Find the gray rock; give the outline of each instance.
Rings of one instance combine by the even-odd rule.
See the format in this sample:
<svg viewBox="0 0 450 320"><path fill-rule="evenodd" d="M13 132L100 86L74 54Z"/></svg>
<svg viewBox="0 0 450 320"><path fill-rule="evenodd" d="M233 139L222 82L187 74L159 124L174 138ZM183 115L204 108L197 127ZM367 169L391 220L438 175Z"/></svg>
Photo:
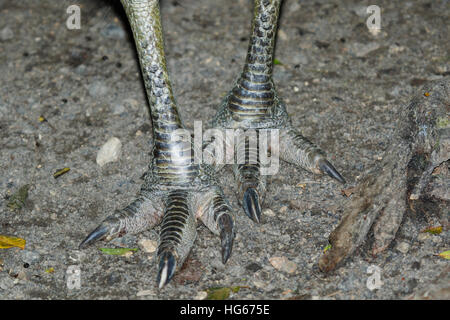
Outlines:
<svg viewBox="0 0 450 320"><path fill-rule="evenodd" d="M6 274L4 274L4 275L0 277L0 289L4 290L8 290L12 288L15 285L14 280L12 277Z"/></svg>
<svg viewBox="0 0 450 320"><path fill-rule="evenodd" d="M7 27L3 28L0 32L0 41L5 41L10 40L14 38L14 34L12 30L8 25Z"/></svg>
<svg viewBox="0 0 450 320"><path fill-rule="evenodd" d="M359 58L367 56L370 53L380 48L380 44L376 42L370 42L365 44L356 42L349 45L348 48L349 52L353 55Z"/></svg>
<svg viewBox="0 0 450 320"><path fill-rule="evenodd" d="M41 258L39 253L35 251L23 250L19 253L21 254L21 258L24 263L32 264L36 264L40 259Z"/></svg>
<svg viewBox="0 0 450 320"><path fill-rule="evenodd" d="M126 110L126 109L123 104L124 103L116 102L112 104L112 110L114 115L119 115L127 111Z"/></svg>
<svg viewBox="0 0 450 320"><path fill-rule="evenodd" d="M110 24L103 28L102 28L100 32L102 36L103 36L109 39L124 39L126 35L125 31L119 26L115 24Z"/></svg>
<svg viewBox="0 0 450 320"><path fill-rule="evenodd" d="M110 90L104 83L103 81L95 81L88 86L89 95L95 98L101 97L107 95Z"/></svg>

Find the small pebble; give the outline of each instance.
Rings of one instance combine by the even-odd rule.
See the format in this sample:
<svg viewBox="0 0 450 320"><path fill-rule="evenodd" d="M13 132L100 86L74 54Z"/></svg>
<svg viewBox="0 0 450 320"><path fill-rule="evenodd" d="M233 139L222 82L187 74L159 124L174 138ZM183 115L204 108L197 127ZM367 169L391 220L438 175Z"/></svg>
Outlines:
<svg viewBox="0 0 450 320"><path fill-rule="evenodd" d="M397 246L396 248L397 250L398 251L404 254L405 254L409 251L410 245L406 242L400 242Z"/></svg>
<svg viewBox="0 0 450 320"><path fill-rule="evenodd" d="M113 111L112 109L114 115L119 115L125 112L126 112L126 108L124 107L123 103L114 103L112 107Z"/></svg>
<svg viewBox="0 0 450 320"><path fill-rule="evenodd" d="M253 283L255 287L260 289L264 289L266 288L266 284L260 281L256 280L254 281L253 282Z"/></svg>
<svg viewBox="0 0 450 320"><path fill-rule="evenodd" d="M367 6L363 5L356 5L352 6L352 11L357 15L362 18L366 17L368 13L367 12Z"/></svg>
<svg viewBox="0 0 450 320"><path fill-rule="evenodd" d="M142 296L153 295L154 291L152 290L142 290L138 292L137 295L138 296Z"/></svg>
<svg viewBox="0 0 450 320"><path fill-rule="evenodd" d="M110 24L108 25L100 31L101 35L109 39L124 39L126 35L126 32L119 26L115 24Z"/></svg>
<svg viewBox="0 0 450 320"><path fill-rule="evenodd" d="M102 81L95 81L88 86L88 89L89 95L95 98L107 95L110 90Z"/></svg>
<svg viewBox="0 0 450 320"><path fill-rule="evenodd" d="M194 298L194 300L202 300L206 299L207 295L208 295L206 291L201 291L199 292L198 292Z"/></svg>
<svg viewBox="0 0 450 320"><path fill-rule="evenodd" d="M274 217L275 215L275 214L271 209L267 208L263 210L262 213L262 214L270 217Z"/></svg>
<svg viewBox="0 0 450 320"><path fill-rule="evenodd" d="M17 275L17 279L22 280L28 280L27 274L23 271L19 271Z"/></svg>
<svg viewBox="0 0 450 320"><path fill-rule="evenodd" d="M110 241L110 245L111 244L118 247L125 248L135 248L137 239L136 236L133 235L129 233L121 237L115 238Z"/></svg>
<svg viewBox="0 0 450 320"><path fill-rule="evenodd" d="M3 28L0 32L0 41L5 41L10 40L14 38L14 34L12 30L8 25L7 27Z"/></svg>
<svg viewBox="0 0 450 320"><path fill-rule="evenodd" d="M369 28L369 30L368 30L372 35L376 37L377 36L380 34L381 30L382 29L376 28Z"/></svg>
<svg viewBox="0 0 450 320"><path fill-rule="evenodd" d="M22 250L20 253L22 257L22 261L31 265L32 264L37 263L40 259L40 254L34 251Z"/></svg>
<svg viewBox="0 0 450 320"><path fill-rule="evenodd" d="M97 154L96 160L97 164L101 167L107 163L117 161L121 154L121 149L122 145L121 141L117 138L116 137L112 137L101 147Z"/></svg>
<svg viewBox="0 0 450 320"><path fill-rule="evenodd" d="M288 36L287 35L284 31L285 30L279 29L277 34L280 39L280 40L284 41L288 40Z"/></svg>
<svg viewBox="0 0 450 320"><path fill-rule="evenodd" d="M297 268L297 264L289 260L286 257L282 256L280 257L271 257L269 260L273 267L278 270L284 272L291 274L295 272Z"/></svg>
<svg viewBox="0 0 450 320"><path fill-rule="evenodd" d="M360 58L363 57L376 50L380 47L380 44L375 42L371 42L366 44L358 43L354 43L349 45L349 52L355 56Z"/></svg>
<svg viewBox="0 0 450 320"><path fill-rule="evenodd" d="M125 253L121 256L128 258L130 257L135 253L133 251L129 251Z"/></svg>
<svg viewBox="0 0 450 320"><path fill-rule="evenodd" d="M156 251L157 246L157 242L153 240L146 239L143 239L139 240L138 244L142 249L144 252L148 253L152 253Z"/></svg>
<svg viewBox="0 0 450 320"><path fill-rule="evenodd" d="M87 69L86 65L82 64L81 64L75 68L75 73L79 74L80 75L84 75L87 70Z"/></svg>
<svg viewBox="0 0 450 320"><path fill-rule="evenodd" d="M4 278L0 279L0 289L5 290L5 291L10 289L11 288L15 285L14 280L12 277L8 276L6 277L2 277Z"/></svg>
<svg viewBox="0 0 450 320"><path fill-rule="evenodd" d="M430 238L431 237L430 233L426 232L423 232L419 234L417 238L419 242L420 241L422 242Z"/></svg>
<svg viewBox="0 0 450 320"><path fill-rule="evenodd" d="M390 46L388 52L391 54L395 54L403 52L405 49L405 47L403 46L399 46L395 44Z"/></svg>
<svg viewBox="0 0 450 320"><path fill-rule="evenodd" d="M437 244L441 243L442 242L442 238L441 237L437 235L433 235L432 237L432 241Z"/></svg>
<svg viewBox="0 0 450 320"><path fill-rule="evenodd" d="M288 207L286 206L284 206L280 208L279 212L283 214L287 211Z"/></svg>

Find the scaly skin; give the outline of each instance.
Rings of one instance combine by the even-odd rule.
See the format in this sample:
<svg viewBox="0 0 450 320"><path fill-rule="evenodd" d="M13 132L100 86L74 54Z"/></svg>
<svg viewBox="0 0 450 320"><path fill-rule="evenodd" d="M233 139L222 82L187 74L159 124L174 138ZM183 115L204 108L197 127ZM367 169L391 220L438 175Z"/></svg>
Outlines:
<svg viewBox="0 0 450 320"><path fill-rule="evenodd" d="M325 153L306 138L293 127L286 111L286 106L277 93L272 77L275 43L281 0L255 0L252 29L246 61L241 75L233 88L225 98L212 123L213 127L225 129L255 129L257 133L257 139L261 139L260 134L261 129L279 129L279 145L268 144L268 148L272 153L272 157L278 156L275 149L279 148L279 157L285 161L317 174L326 173L340 182L345 183L343 178L325 157ZM238 197L241 201L245 212L255 222L260 222L261 206L265 191L265 175L261 175L260 151L265 152L267 150L259 150L259 145L241 142L243 152L235 152L236 156L234 167L235 179L238 186ZM237 150L240 143L235 143ZM254 161L250 161L252 154Z"/></svg>
<svg viewBox="0 0 450 320"><path fill-rule="evenodd" d="M180 133L189 134L184 128L177 109L173 95L165 60L160 18L159 5L157 0L121 0L129 21L134 37L151 112L154 139L153 156L150 167L138 197L131 204L107 217L79 246L83 248L99 240L110 240L128 233L136 233L155 226L161 223L160 239L157 254L159 262L157 282L160 289L167 284L173 276L176 270L181 267L192 247L196 236L196 219L200 219L212 232L220 236L222 251L222 262L226 263L231 253L234 236L234 221L232 211L212 173L212 169L208 166L195 164L192 144L182 139L176 139Z"/></svg>
<svg viewBox="0 0 450 320"><path fill-rule="evenodd" d="M330 235L329 240L332 246L319 260L319 268L323 271L327 272L334 269L355 251L365 240L369 232L373 227L374 239L371 252L376 255L386 249L394 238L408 207L413 207L415 201L419 200L424 188L428 183L434 168L449 160L450 156L450 82L449 78L428 83L409 104L401 108L399 113L395 118L397 122L395 131L383 161L369 172L358 185L340 223ZM419 156L427 160L424 168L416 168L413 159ZM414 177L411 172L417 172L418 177ZM448 215L448 208L444 214Z"/></svg>

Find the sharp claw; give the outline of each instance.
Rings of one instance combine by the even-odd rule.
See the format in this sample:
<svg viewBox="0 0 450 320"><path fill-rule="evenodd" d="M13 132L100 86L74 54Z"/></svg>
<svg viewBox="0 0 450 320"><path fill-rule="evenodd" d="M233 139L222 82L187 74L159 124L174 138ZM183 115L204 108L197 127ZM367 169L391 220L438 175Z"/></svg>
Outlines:
<svg viewBox="0 0 450 320"><path fill-rule="evenodd" d="M220 230L222 260L223 264L225 264L231 255L234 238L235 234L234 235L234 230L233 221L230 215L224 213L219 219L218 223Z"/></svg>
<svg viewBox="0 0 450 320"><path fill-rule="evenodd" d="M108 232L108 228L104 225L100 225L93 231L80 243L79 248L80 249L86 248L86 247L99 240L101 240L105 238Z"/></svg>
<svg viewBox="0 0 450 320"><path fill-rule="evenodd" d="M327 174L331 177L335 179L341 183L344 184L347 182L345 180L341 175L333 166L330 162L324 159L323 159L321 160L320 160L318 165L320 169L322 172Z"/></svg>
<svg viewBox="0 0 450 320"><path fill-rule="evenodd" d="M159 260L159 267L157 277L157 281L159 289L160 289L168 283L172 278L175 272L176 268L176 260L172 253L167 251L163 253L162 254Z"/></svg>
<svg viewBox="0 0 450 320"><path fill-rule="evenodd" d="M243 197L243 207L246 214L249 218L258 223L260 222L261 210L258 193L254 188L250 187L246 189L246 190Z"/></svg>
<svg viewBox="0 0 450 320"><path fill-rule="evenodd" d="M110 217L106 219L93 231L83 240L79 246L79 249L83 249L97 241L105 239L109 241L114 238L121 236L125 233L121 226L120 220L116 218Z"/></svg>

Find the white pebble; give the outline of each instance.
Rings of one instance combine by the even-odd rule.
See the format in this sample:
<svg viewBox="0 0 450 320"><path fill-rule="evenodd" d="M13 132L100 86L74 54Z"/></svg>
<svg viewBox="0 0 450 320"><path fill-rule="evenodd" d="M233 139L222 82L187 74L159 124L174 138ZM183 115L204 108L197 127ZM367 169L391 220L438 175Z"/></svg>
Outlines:
<svg viewBox="0 0 450 320"><path fill-rule="evenodd" d="M286 257L282 256L280 257L273 257L269 259L269 261L275 269L288 273L292 274L296 271L297 267L296 263L293 262L289 260Z"/></svg>
<svg viewBox="0 0 450 320"><path fill-rule="evenodd" d="M402 242L398 244L396 248L398 251L404 254L406 254L409 250L410 245L406 242Z"/></svg>
<svg viewBox="0 0 450 320"><path fill-rule="evenodd" d="M140 239L138 243L144 252L148 253L152 253L156 251L157 243L156 241L147 239Z"/></svg>
<svg viewBox="0 0 450 320"><path fill-rule="evenodd" d="M274 217L275 215L275 214L271 209L267 208L265 209L263 209L262 214L267 216Z"/></svg>
<svg viewBox="0 0 450 320"><path fill-rule="evenodd" d="M198 292L196 296L195 295L194 300L202 300L206 299L207 295L207 292L205 291L202 291Z"/></svg>
<svg viewBox="0 0 450 320"><path fill-rule="evenodd" d="M268 286L264 283L260 281L256 280L252 282L254 283L252 284L254 284L256 288L263 289L264 289Z"/></svg>
<svg viewBox="0 0 450 320"><path fill-rule="evenodd" d="M419 242L420 241L422 242L430 238L431 236L430 234L426 232L423 232L419 234L417 238Z"/></svg>
<svg viewBox="0 0 450 320"><path fill-rule="evenodd" d="M116 137L112 137L101 147L97 154L96 160L97 164L101 167L107 163L117 161L121 154L121 149L122 145L120 140Z"/></svg>
<svg viewBox="0 0 450 320"><path fill-rule="evenodd" d="M142 290L138 292L137 295L138 297L141 296L153 295L154 294L154 290Z"/></svg>

